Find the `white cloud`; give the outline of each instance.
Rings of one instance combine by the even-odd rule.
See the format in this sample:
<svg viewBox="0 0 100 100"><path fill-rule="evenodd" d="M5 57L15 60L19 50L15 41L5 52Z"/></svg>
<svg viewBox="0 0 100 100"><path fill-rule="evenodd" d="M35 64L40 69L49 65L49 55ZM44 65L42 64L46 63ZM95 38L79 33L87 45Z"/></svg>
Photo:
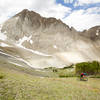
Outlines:
<svg viewBox="0 0 100 100"><path fill-rule="evenodd" d="M76 29L80 31L85 30L83 29L88 29L94 26L99 25L100 25L100 14L96 13L95 13L94 14L95 10L96 9L96 12L98 12L99 11L100 13L100 8L92 8L90 8L86 10L77 10L72 12L69 16L62 20L65 22L65 23L71 27L72 26Z"/></svg>
<svg viewBox="0 0 100 100"><path fill-rule="evenodd" d="M96 3L100 3L100 0L77 0L77 3L76 1L75 6L81 6L91 4Z"/></svg>
<svg viewBox="0 0 100 100"><path fill-rule="evenodd" d="M54 0L0 0L0 23L1 23L10 17L24 9L28 9L33 10L39 13L43 16L48 17L54 17L62 19L66 14L67 13L71 12L70 11L70 8L64 6L60 4L56 4L56 1Z"/></svg>
<svg viewBox="0 0 100 100"><path fill-rule="evenodd" d="M94 7L92 8L87 8L89 9L85 12L91 14L96 14L100 13L100 7Z"/></svg>
<svg viewBox="0 0 100 100"><path fill-rule="evenodd" d="M42 16L47 17L54 17L58 19L63 19L61 18L65 17L66 13L68 14L68 12L69 14L71 9L67 7L61 6L63 5L59 4L57 5L52 5L52 7L46 9L45 7L44 10L40 10L39 12Z"/></svg>
<svg viewBox="0 0 100 100"><path fill-rule="evenodd" d="M61 4L57 4L56 1L57 0L0 0L0 23L4 22L6 20L10 17L14 15L24 9L27 9L32 10L36 12L45 17L54 17L58 19L61 19L67 24L74 27L79 30L87 29L91 27L91 26L100 25L100 14L97 13L100 13L100 7L91 8L87 10L75 10L72 12L71 13L71 8L65 6ZM97 3L100 1L100 0L78 0L78 4L83 5L81 4ZM71 3L74 1L72 0L64 0L65 3ZM65 18L66 14L67 15L70 14L69 16Z"/></svg>
<svg viewBox="0 0 100 100"><path fill-rule="evenodd" d="M25 8L29 8L31 5L31 0L25 0L27 1L21 0L0 0L0 23L4 22L5 20L12 16L16 13L17 13L23 9Z"/></svg>

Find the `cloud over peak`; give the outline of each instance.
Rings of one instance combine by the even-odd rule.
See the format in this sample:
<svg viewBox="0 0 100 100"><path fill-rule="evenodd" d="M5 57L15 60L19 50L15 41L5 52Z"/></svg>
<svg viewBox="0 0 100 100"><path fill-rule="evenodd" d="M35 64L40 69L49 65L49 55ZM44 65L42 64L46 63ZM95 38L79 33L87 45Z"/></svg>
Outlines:
<svg viewBox="0 0 100 100"><path fill-rule="evenodd" d="M100 7L95 5L100 4L100 0L0 0L0 23L4 22L6 20L12 16L13 16L24 9L27 9L32 10L36 12L45 17L54 17L58 19L60 19L65 23L70 26L72 26L76 28L78 30L88 29L89 28L96 25L100 25ZM92 4L93 6L90 5ZM89 6L86 6L87 5Z"/></svg>
<svg viewBox="0 0 100 100"><path fill-rule="evenodd" d="M100 25L100 14L96 13L96 12L99 12L100 10L100 8L88 8L90 9L85 10L81 9L82 10L77 10L73 11L70 15L63 20L65 22L67 23L65 24L69 24L67 25L72 26L76 29L80 31L85 30L83 29L88 29L94 26L99 25ZM96 9L96 11L95 13L95 9Z"/></svg>

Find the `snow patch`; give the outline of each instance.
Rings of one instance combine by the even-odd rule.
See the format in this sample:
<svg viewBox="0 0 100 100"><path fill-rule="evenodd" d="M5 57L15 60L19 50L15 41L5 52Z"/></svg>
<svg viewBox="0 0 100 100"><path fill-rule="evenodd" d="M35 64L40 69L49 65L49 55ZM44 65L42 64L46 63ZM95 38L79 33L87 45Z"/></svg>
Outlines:
<svg viewBox="0 0 100 100"><path fill-rule="evenodd" d="M19 44L17 44L17 46L26 50L30 52L34 53L38 55L45 56L51 56L53 55L49 55L39 52L40 51L35 51L31 49L26 48L23 46Z"/></svg>
<svg viewBox="0 0 100 100"><path fill-rule="evenodd" d="M50 55L49 55L42 53L38 51L35 51L30 49L33 53L43 56L52 56Z"/></svg>
<svg viewBox="0 0 100 100"><path fill-rule="evenodd" d="M18 58L18 60L25 62L28 66L32 67L32 65L23 59L22 58Z"/></svg>
<svg viewBox="0 0 100 100"><path fill-rule="evenodd" d="M98 37L99 33L99 30L96 30L96 34Z"/></svg>
<svg viewBox="0 0 100 100"><path fill-rule="evenodd" d="M0 32L0 40L6 40L7 38L7 36Z"/></svg>
<svg viewBox="0 0 100 100"><path fill-rule="evenodd" d="M57 49L57 46L55 45L52 46L56 49Z"/></svg>
<svg viewBox="0 0 100 100"><path fill-rule="evenodd" d="M10 46L4 43L0 43L0 46L5 47L10 47Z"/></svg>
<svg viewBox="0 0 100 100"><path fill-rule="evenodd" d="M30 40L30 44L33 44L33 42L34 41Z"/></svg>
<svg viewBox="0 0 100 100"><path fill-rule="evenodd" d="M0 53L5 55L16 59L21 61L25 63L29 66L32 67L32 65L26 61L21 58L17 58L11 55L0 51Z"/></svg>
<svg viewBox="0 0 100 100"><path fill-rule="evenodd" d="M97 37L99 34L100 33L96 33Z"/></svg>
<svg viewBox="0 0 100 100"><path fill-rule="evenodd" d="M20 41L16 42L20 45L23 45L21 44L25 41L30 41L30 40L32 36L27 37L25 36L21 39L18 40Z"/></svg>
<svg viewBox="0 0 100 100"><path fill-rule="evenodd" d="M15 65L23 67L22 65L12 62L8 62L14 64Z"/></svg>

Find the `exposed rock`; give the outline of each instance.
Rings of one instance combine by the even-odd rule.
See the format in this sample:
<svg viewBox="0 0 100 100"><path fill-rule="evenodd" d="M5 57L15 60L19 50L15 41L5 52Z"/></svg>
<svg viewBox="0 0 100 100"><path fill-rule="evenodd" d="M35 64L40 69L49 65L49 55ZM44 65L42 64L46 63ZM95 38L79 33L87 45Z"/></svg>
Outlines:
<svg viewBox="0 0 100 100"><path fill-rule="evenodd" d="M99 48L100 42L100 26L97 26L90 29L86 31L80 32L76 31L73 27L71 28L70 28L60 20L58 20L55 18L45 18L34 12L26 9L11 18L4 23L2 27L2 33L6 32L5 33L5 34L7 37L6 42L11 44L13 47L13 49L17 50L17 55L18 55L23 59L29 63L32 64L30 65L37 68L50 67L52 66L57 67L63 67L66 65L68 65L74 63L86 61L99 60L100 62L100 52L99 54L100 46ZM9 52L6 52L11 54L10 50Z"/></svg>

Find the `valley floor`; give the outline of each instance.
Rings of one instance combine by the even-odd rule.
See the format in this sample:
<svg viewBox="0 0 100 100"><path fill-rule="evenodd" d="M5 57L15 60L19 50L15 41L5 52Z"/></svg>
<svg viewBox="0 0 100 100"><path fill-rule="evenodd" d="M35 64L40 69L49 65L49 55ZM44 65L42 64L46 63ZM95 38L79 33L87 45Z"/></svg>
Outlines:
<svg viewBox="0 0 100 100"><path fill-rule="evenodd" d="M24 73L13 70L13 69L11 70L3 68L0 68L0 100L100 100L100 79L93 79L91 78L87 81L80 81L76 79L78 78L56 78L38 77L34 76Z"/></svg>

